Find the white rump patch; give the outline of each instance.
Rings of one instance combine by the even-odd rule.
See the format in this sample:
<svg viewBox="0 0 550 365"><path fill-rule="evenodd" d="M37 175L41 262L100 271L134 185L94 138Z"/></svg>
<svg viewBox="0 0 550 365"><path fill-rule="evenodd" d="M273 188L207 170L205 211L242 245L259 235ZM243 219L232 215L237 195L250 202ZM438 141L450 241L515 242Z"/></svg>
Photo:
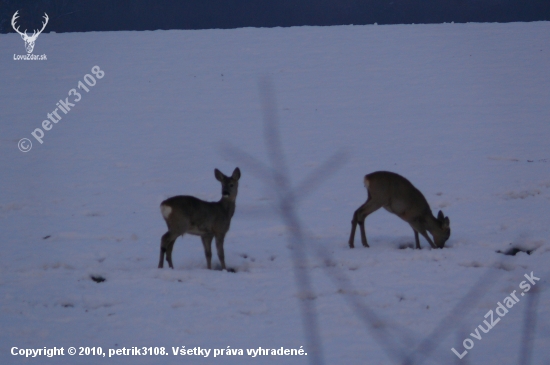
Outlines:
<svg viewBox="0 0 550 365"><path fill-rule="evenodd" d="M169 206L165 205L161 205L160 210L161 208L161 213L164 218L164 219L168 219L172 211L172 208Z"/></svg>

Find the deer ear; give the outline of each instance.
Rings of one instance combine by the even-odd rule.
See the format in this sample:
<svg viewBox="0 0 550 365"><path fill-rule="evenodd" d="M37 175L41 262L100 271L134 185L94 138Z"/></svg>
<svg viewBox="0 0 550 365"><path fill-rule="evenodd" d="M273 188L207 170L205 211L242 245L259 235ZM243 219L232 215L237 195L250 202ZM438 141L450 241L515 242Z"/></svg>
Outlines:
<svg viewBox="0 0 550 365"><path fill-rule="evenodd" d="M442 211L440 210L438 213L437 220L441 222L443 222L444 218L444 215Z"/></svg>
<svg viewBox="0 0 550 365"><path fill-rule="evenodd" d="M240 179L241 175L240 169L238 167L233 171L232 178L238 181Z"/></svg>
<svg viewBox="0 0 550 365"><path fill-rule="evenodd" d="M223 173L216 168L215 171L215 177L218 181L223 182L224 178L225 177Z"/></svg>
<svg viewBox="0 0 550 365"><path fill-rule="evenodd" d="M446 227L450 227L450 221L448 217L445 217L443 221L443 227L448 228Z"/></svg>

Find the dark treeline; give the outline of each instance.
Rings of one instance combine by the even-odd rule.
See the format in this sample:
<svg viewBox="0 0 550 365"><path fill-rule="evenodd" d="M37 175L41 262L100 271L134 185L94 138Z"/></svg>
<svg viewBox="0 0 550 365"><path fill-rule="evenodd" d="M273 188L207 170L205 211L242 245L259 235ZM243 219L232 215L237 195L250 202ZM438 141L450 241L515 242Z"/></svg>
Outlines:
<svg viewBox="0 0 550 365"><path fill-rule="evenodd" d="M550 20L550 0L155 0L9 0L0 0L0 33L12 32L11 19L15 11L19 10L18 24L29 31L40 28L44 11L49 15L49 22L45 32L69 32L170 29L194 29L291 26L310 25L377 24L439 23L448 22L504 22Z"/></svg>

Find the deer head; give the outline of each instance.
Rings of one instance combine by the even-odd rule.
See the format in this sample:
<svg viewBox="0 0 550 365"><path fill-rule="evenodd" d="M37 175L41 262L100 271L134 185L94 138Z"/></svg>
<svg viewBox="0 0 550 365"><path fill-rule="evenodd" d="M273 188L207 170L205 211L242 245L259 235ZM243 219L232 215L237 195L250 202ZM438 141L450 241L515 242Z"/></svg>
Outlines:
<svg viewBox="0 0 550 365"><path fill-rule="evenodd" d="M33 31L33 35L29 36L24 32L19 31L19 27L16 27L15 22L18 17L18 11L16 11L12 18L11 24L14 30L19 34L20 34L25 43L25 47L28 54L32 53L34 48L35 42L37 38L45 28L47 24L49 19L46 12L44 16L45 22L41 23L44 25L40 31Z"/></svg>

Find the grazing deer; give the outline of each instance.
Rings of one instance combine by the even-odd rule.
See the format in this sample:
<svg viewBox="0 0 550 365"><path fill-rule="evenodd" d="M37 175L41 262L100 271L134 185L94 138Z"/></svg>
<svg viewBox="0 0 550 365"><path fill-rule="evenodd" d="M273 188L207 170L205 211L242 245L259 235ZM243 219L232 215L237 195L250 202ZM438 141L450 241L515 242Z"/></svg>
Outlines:
<svg viewBox="0 0 550 365"><path fill-rule="evenodd" d="M241 175L239 168L236 168L230 178L215 168L215 178L222 184L222 198L217 202L206 202L192 196L175 196L161 202L160 209L169 230L161 237L160 256L158 268L163 268L164 255L171 269L173 269L172 256L173 247L177 237L186 233L200 236L203 243L208 269L211 269L211 260L212 254L211 247L212 239L216 239L217 253L223 270L226 270L223 245L225 236L230 227L230 223L235 211L235 203L238 191L238 181Z"/></svg>
<svg viewBox="0 0 550 365"><path fill-rule="evenodd" d="M415 233L416 248L420 250L419 233L426 239L433 248L443 248L450 235L450 223L449 218L444 216L441 210L435 218L423 194L405 178L395 173L384 171L380 171L369 174L364 177L364 184L368 193L368 200L354 212L349 243L350 248L354 248L354 237L357 224L360 226L362 245L368 247L364 225L365 217L382 207L409 223ZM433 240L428 236L427 232L431 233Z"/></svg>

